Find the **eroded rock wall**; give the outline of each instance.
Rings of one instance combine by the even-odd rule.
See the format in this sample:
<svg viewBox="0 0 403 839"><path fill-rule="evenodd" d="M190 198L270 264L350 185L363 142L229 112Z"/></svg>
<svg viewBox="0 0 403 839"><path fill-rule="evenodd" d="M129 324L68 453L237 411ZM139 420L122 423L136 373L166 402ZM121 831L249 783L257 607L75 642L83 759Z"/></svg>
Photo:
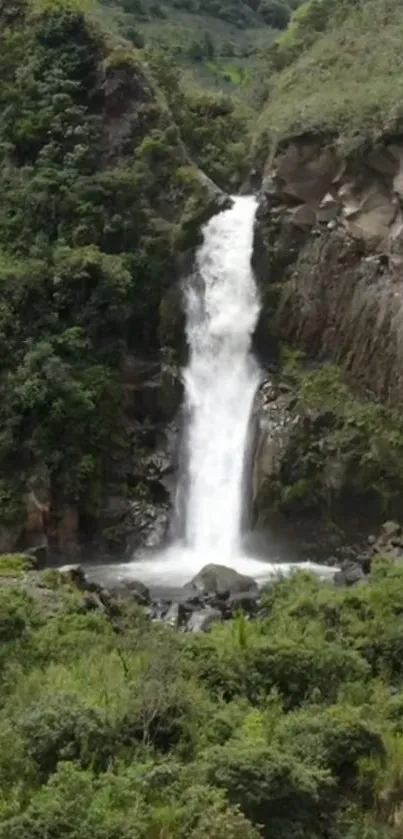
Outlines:
<svg viewBox="0 0 403 839"><path fill-rule="evenodd" d="M392 405L403 401L403 137L387 139L380 145L348 158L342 155L334 138L304 136L292 139L280 148L266 176L261 190L256 229L254 261L263 296L263 332L260 324L261 342L266 336L288 342L304 350L310 358L335 361L345 368L353 385Z"/></svg>

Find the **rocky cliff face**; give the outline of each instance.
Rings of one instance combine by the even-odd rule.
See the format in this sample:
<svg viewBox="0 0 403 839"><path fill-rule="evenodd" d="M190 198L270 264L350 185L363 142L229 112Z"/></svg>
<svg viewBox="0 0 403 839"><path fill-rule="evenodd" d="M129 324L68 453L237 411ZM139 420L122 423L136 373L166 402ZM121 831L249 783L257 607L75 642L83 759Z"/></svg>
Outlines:
<svg viewBox="0 0 403 839"><path fill-rule="evenodd" d="M289 140L278 152L262 187L256 239L255 262L266 302L265 315L270 317L270 328L276 337L304 350L310 358L331 360L342 365L354 385L391 404L401 403L403 399L402 331L403 317L402 298L403 284L403 138L395 137L348 159L339 155L336 141L309 136Z"/></svg>
<svg viewBox="0 0 403 839"><path fill-rule="evenodd" d="M279 148L263 180L256 226L254 261L264 301L256 339L257 347L276 360L281 343L303 352L306 366L319 370L322 364L334 373L320 377L314 372L288 383L289 391L266 400L261 409L261 439L255 467L255 498L258 517L265 517L273 506L312 513L352 507L364 517L369 509L382 518L393 496L393 513L399 515L402 490L400 470L391 466L401 455L401 430L397 412L393 420L391 412L403 403L403 140L400 136L386 137L378 144L350 157L340 154L336 138L307 135L290 139ZM348 384L341 387L339 376Z"/></svg>

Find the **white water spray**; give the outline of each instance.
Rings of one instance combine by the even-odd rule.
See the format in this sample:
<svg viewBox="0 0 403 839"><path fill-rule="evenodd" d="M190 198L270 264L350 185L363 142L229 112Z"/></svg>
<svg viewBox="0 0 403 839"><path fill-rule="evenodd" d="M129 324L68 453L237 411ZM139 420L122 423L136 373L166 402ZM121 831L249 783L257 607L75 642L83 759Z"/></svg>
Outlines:
<svg viewBox="0 0 403 839"><path fill-rule="evenodd" d="M150 584L175 586L185 584L207 563L225 564L260 581L266 580L277 573L285 573L296 565L257 560L247 556L242 551L241 528L245 470L251 414L260 376L258 365L251 353L251 340L259 312L259 301L251 265L254 219L256 203L252 196L234 198L233 207L213 217L204 228L204 240L198 251L193 276L188 280L185 292L189 362L184 374L187 422L187 451L186 464L179 478L176 519L182 523L177 540L166 550L145 560L137 560L120 568L123 576L136 577ZM326 573L326 569L306 562L312 570Z"/></svg>
<svg viewBox="0 0 403 839"><path fill-rule="evenodd" d="M195 275L186 292L187 336L190 349L189 363L184 375L189 424L187 489L188 495L185 507L185 545L201 557L210 558L225 564L241 552L240 527L242 512L244 465L250 418L254 398L259 382L259 370L250 352L251 338L259 312L259 303L250 262L252 247L255 200L250 197L236 198L233 207L212 218L205 228L204 241L197 254Z"/></svg>

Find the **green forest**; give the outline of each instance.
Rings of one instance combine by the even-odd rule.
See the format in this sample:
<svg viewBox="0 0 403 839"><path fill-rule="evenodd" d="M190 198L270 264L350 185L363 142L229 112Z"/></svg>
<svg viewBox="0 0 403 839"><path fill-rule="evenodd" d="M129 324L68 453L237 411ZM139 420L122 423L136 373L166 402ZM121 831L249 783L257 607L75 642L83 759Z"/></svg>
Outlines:
<svg viewBox="0 0 403 839"><path fill-rule="evenodd" d="M107 497L151 500L152 485L126 463L142 459L155 429L150 404L136 404L135 422L128 424L125 368L133 356L158 367L162 355L172 369L184 360L179 305L170 296L183 263L200 239L200 225L228 203L228 195L247 188L289 136L314 133L333 138L346 155L402 128L402 3L398 0L73 0L0 0L0 839L402 839L403 828L403 563L376 555L368 575L352 588L339 587L302 571L264 586L253 617L242 609L206 634L183 633L152 619L136 597L88 595L77 581L54 569L34 570L25 552L27 487L46 484L50 533L56 546L66 509L75 511L79 536L96 535L102 545L118 542L116 533L102 534ZM297 397L314 416L319 398L335 399L339 426L327 409L325 443L357 447L360 477L384 497L401 503L401 416L352 397L336 365L322 374L289 372L286 388L298 383ZM296 484L326 507L328 491L320 471L325 451L314 448L301 454ZM285 486L276 488L284 507L295 501ZM372 447L375 435L380 443L375 457Z"/></svg>

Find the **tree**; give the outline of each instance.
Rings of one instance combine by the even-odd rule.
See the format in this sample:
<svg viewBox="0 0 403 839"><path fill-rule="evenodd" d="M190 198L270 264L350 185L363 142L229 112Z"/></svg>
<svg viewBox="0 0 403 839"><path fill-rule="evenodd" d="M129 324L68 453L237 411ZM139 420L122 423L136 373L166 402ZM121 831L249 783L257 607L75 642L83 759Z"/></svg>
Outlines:
<svg viewBox="0 0 403 839"><path fill-rule="evenodd" d="M290 10L288 5L280 0L262 0L258 9L260 15L265 22L274 28L282 30L282 29L286 29L290 19Z"/></svg>

